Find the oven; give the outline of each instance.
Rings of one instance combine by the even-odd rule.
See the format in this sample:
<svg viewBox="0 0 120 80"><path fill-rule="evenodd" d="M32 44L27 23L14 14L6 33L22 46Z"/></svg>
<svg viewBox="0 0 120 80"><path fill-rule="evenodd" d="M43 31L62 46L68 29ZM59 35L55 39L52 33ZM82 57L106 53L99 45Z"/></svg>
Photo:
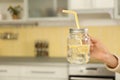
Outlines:
<svg viewBox="0 0 120 80"><path fill-rule="evenodd" d="M115 80L115 73L107 70L108 69L106 69L104 64L91 64L79 65L75 64L77 65L73 64L70 64L69 67L69 80Z"/></svg>

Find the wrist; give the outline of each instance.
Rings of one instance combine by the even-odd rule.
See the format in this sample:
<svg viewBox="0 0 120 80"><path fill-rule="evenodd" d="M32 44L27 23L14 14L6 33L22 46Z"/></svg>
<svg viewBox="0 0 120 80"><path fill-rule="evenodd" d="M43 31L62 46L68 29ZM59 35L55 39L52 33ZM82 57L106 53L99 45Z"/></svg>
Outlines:
<svg viewBox="0 0 120 80"><path fill-rule="evenodd" d="M107 54L104 54L102 62L103 61L108 67L112 68L115 68L118 64L118 60L114 55L110 53L106 53Z"/></svg>

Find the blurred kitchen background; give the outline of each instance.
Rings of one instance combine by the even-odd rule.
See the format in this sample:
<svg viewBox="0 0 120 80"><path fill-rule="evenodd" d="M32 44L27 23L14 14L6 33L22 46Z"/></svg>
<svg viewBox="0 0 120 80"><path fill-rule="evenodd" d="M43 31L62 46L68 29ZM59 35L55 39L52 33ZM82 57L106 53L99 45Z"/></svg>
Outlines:
<svg viewBox="0 0 120 80"><path fill-rule="evenodd" d="M78 13L80 23L80 27L87 27L89 30L89 34L101 40L109 49L112 53L116 54L120 54L120 49L119 51L120 45L120 36L119 38L120 32L120 19L119 21L120 14L120 10L119 8L120 4L119 0L102 0L104 1L98 0L49 0L51 1L45 0L34 0L36 1L30 0L0 0L0 51L0 56L29 57L37 57L37 53L40 53L40 48L38 51L39 45L37 49L35 45L37 41L42 43L46 42L47 46L46 52L45 54L50 57L66 57L67 53L67 37L69 32L69 28L73 27L75 28L76 26L74 18L74 17L75 16L62 13L63 8L64 9L68 9L77 11Z"/></svg>
<svg viewBox="0 0 120 80"><path fill-rule="evenodd" d="M95 60L91 60L88 64L82 65L73 65L68 63L66 59L67 53L67 38L69 34L69 29L72 28L76 28L75 20L73 15L69 14L62 13L62 9L69 10L73 10L77 12L78 14L80 26L82 28L88 28L89 35L101 40L110 51L113 54L120 55L120 36L119 38L120 32L120 0L0 0L0 80L83 80L84 76L84 80L116 80L120 80L120 74L108 71L105 67L105 65L99 61ZM83 77L82 78L79 76L84 75Z"/></svg>
<svg viewBox="0 0 120 80"><path fill-rule="evenodd" d="M67 53L67 39L69 31L69 28L75 28L76 26L74 18L74 17L75 16L62 13L63 8L64 9L68 9L77 11L78 13L81 28L82 27L87 27L89 30L89 34L101 40L109 49L113 54L120 54L120 41L120 36L119 38L120 32L120 19L119 21L120 15L120 11L119 6L120 8L119 0L102 0L104 1L98 0L76 0L78 1L70 0L50 0L52 1L46 0L34 0L36 1L30 0L0 0L0 51L0 56L19 57L37 57L42 50L43 54L45 51L45 55L51 57L66 57ZM44 44L48 46L45 48L41 48L44 47ZM37 43L39 45L36 47Z"/></svg>

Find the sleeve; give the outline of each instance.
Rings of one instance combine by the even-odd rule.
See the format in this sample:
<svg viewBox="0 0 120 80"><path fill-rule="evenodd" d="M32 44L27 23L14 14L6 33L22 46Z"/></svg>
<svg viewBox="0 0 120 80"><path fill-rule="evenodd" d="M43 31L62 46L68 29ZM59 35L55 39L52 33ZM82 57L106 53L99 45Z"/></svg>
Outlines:
<svg viewBox="0 0 120 80"><path fill-rule="evenodd" d="M120 57L115 55L118 60L118 64L115 68L111 68L106 65L107 69L111 71L120 73Z"/></svg>

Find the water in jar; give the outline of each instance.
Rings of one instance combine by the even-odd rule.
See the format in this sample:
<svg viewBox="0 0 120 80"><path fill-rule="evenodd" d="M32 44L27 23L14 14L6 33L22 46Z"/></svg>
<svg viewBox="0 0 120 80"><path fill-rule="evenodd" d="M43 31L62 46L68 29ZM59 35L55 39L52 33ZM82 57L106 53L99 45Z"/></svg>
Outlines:
<svg viewBox="0 0 120 80"><path fill-rule="evenodd" d="M76 34L72 34L72 38L70 34L70 38L68 40L68 52L67 59L70 63L83 64L88 62L89 60L89 53L90 47L88 35L86 38L85 34L84 36L82 32L82 37L80 32L80 35Z"/></svg>

